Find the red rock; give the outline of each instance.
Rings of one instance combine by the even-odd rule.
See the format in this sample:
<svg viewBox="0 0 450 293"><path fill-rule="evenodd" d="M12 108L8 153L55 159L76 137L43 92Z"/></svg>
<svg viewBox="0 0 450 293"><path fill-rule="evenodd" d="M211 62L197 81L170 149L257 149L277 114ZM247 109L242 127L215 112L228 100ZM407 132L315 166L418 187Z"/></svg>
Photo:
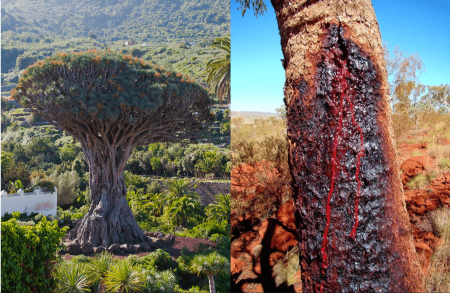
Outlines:
<svg viewBox="0 0 450 293"><path fill-rule="evenodd" d="M401 176L402 176L402 180L403 184L405 184L412 178L417 175L421 173L425 170L431 168L432 165L434 160L430 157L425 155L424 156L420 156L412 157L403 162L400 167L403 172Z"/></svg>
<svg viewBox="0 0 450 293"><path fill-rule="evenodd" d="M275 249L279 251L286 251L290 248L297 244L298 242L295 236L291 233L282 228L283 227L279 225L277 220L270 218L263 222L259 231L259 234L263 240L271 249Z"/></svg>
<svg viewBox="0 0 450 293"><path fill-rule="evenodd" d="M230 268L231 274L234 275L241 273L242 269L245 264L244 262L238 259L236 259L233 257L231 257Z"/></svg>
<svg viewBox="0 0 450 293"><path fill-rule="evenodd" d="M294 208L293 199L291 199L279 208L277 212L277 219L285 226L289 228L294 230L296 229L294 212Z"/></svg>
<svg viewBox="0 0 450 293"><path fill-rule="evenodd" d="M432 253L432 251L430 247L427 244L423 243L415 243L416 251L420 250L424 250L429 252Z"/></svg>
<svg viewBox="0 0 450 293"><path fill-rule="evenodd" d="M277 251L278 252L274 252L270 254L270 256L269 261L271 266L273 267L278 261L280 259L285 255L283 252Z"/></svg>
<svg viewBox="0 0 450 293"><path fill-rule="evenodd" d="M242 292L247 293L260 293L264 292L264 288L263 288L262 284L256 283L245 283L241 286Z"/></svg>

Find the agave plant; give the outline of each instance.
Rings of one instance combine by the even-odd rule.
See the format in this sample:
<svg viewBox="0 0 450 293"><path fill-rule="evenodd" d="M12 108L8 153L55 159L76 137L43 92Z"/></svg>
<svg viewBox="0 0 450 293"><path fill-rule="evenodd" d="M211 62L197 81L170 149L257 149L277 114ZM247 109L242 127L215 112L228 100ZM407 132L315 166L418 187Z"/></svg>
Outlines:
<svg viewBox="0 0 450 293"><path fill-rule="evenodd" d="M126 292L141 292L145 285L145 277L141 267L137 266L133 266L130 262L125 261L121 261L113 265L107 273L105 279L105 285L109 291L121 293Z"/></svg>
<svg viewBox="0 0 450 293"><path fill-rule="evenodd" d="M145 285L146 290L152 293L167 293L178 292L177 280L175 275L171 270L161 271L151 270L146 272L146 287Z"/></svg>
<svg viewBox="0 0 450 293"><path fill-rule="evenodd" d="M57 288L57 292L64 293L77 293L90 292L89 288L90 284L86 275L85 270L86 266L80 263L76 264L68 263L63 263L59 268L57 272L57 280L58 284Z"/></svg>
<svg viewBox="0 0 450 293"><path fill-rule="evenodd" d="M94 284L98 284L97 293L105 293L105 279L106 275L109 271L113 263L112 255L106 252L100 253L102 254L97 254L95 258L91 259L89 264L87 267L87 275L90 282Z"/></svg>

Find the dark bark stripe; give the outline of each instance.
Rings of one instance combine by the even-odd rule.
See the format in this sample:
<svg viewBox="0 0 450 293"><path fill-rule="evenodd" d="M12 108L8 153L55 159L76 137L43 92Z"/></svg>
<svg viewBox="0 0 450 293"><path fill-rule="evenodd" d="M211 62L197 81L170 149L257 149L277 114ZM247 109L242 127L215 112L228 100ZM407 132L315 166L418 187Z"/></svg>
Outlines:
<svg viewBox="0 0 450 293"><path fill-rule="evenodd" d="M368 57L356 44L344 38L343 28L333 25L324 41L322 51L317 60L317 75L313 89L304 80L285 85L295 89L295 97L290 105L287 105L288 136L291 144L289 160L296 203L296 214L300 248L300 260L303 274L302 279L305 292L381 292L388 292L390 287L390 263L397 257L389 252L390 238L387 234L389 222L385 215L386 195L391 189L388 178L392 175L382 150L383 138L377 122L379 103L381 99L379 76L376 68Z"/></svg>

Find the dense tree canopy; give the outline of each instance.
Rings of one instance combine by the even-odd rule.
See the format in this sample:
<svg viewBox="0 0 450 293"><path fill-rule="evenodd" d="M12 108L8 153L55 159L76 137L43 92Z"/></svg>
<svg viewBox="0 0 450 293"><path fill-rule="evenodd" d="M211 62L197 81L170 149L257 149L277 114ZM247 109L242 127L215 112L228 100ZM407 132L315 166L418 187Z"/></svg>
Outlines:
<svg viewBox="0 0 450 293"><path fill-rule="evenodd" d="M191 79L129 55L123 56L109 50L101 52L90 50L86 52L59 53L55 56L37 62L26 70L11 94L15 100L53 125L63 129L79 141L90 170L89 177L90 198L93 202L88 212L71 233L70 238L80 242L106 246L112 243L118 243L121 234L127 242L143 240L144 236L135 219L126 201L126 189L123 172L127 161L134 147L160 141L171 142L183 141L199 137L199 133L206 129L213 116L210 111L210 101L206 91Z"/></svg>

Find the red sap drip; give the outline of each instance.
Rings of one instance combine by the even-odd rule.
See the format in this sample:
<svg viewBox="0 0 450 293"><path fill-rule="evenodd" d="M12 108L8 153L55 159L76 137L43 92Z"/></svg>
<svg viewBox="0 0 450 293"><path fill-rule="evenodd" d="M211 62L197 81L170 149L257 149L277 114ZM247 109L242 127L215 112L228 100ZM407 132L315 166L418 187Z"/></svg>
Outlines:
<svg viewBox="0 0 450 293"><path fill-rule="evenodd" d="M357 129L359 131L361 146L356 158L356 167L355 178L357 182L357 190L355 198L355 221L350 236L355 239L356 231L358 224L358 198L360 194L360 189L361 183L359 179L360 165L361 156L364 156L363 141L363 135L362 130L355 120L353 102L349 96L350 95L355 95L355 92L349 87L347 79L352 75L347 71L346 61L338 59L343 54L336 46L329 51L331 52L325 56L331 59L337 56L339 65L333 84L331 94L331 98L335 103L338 98L338 93L340 97L340 103L337 109L339 117L339 119L332 145L330 188L327 198L326 215L327 220L323 236L323 245L321 249L322 259L322 274L325 274L324 270L328 268L327 252L326 251L330 221L330 214L331 210L330 203L331 196L334 191L335 181L338 175L336 171L338 164L337 150L339 145L339 141L342 131L344 111L344 99L346 100L350 108L352 123ZM316 289L320 289L320 292L324 289L321 283Z"/></svg>

